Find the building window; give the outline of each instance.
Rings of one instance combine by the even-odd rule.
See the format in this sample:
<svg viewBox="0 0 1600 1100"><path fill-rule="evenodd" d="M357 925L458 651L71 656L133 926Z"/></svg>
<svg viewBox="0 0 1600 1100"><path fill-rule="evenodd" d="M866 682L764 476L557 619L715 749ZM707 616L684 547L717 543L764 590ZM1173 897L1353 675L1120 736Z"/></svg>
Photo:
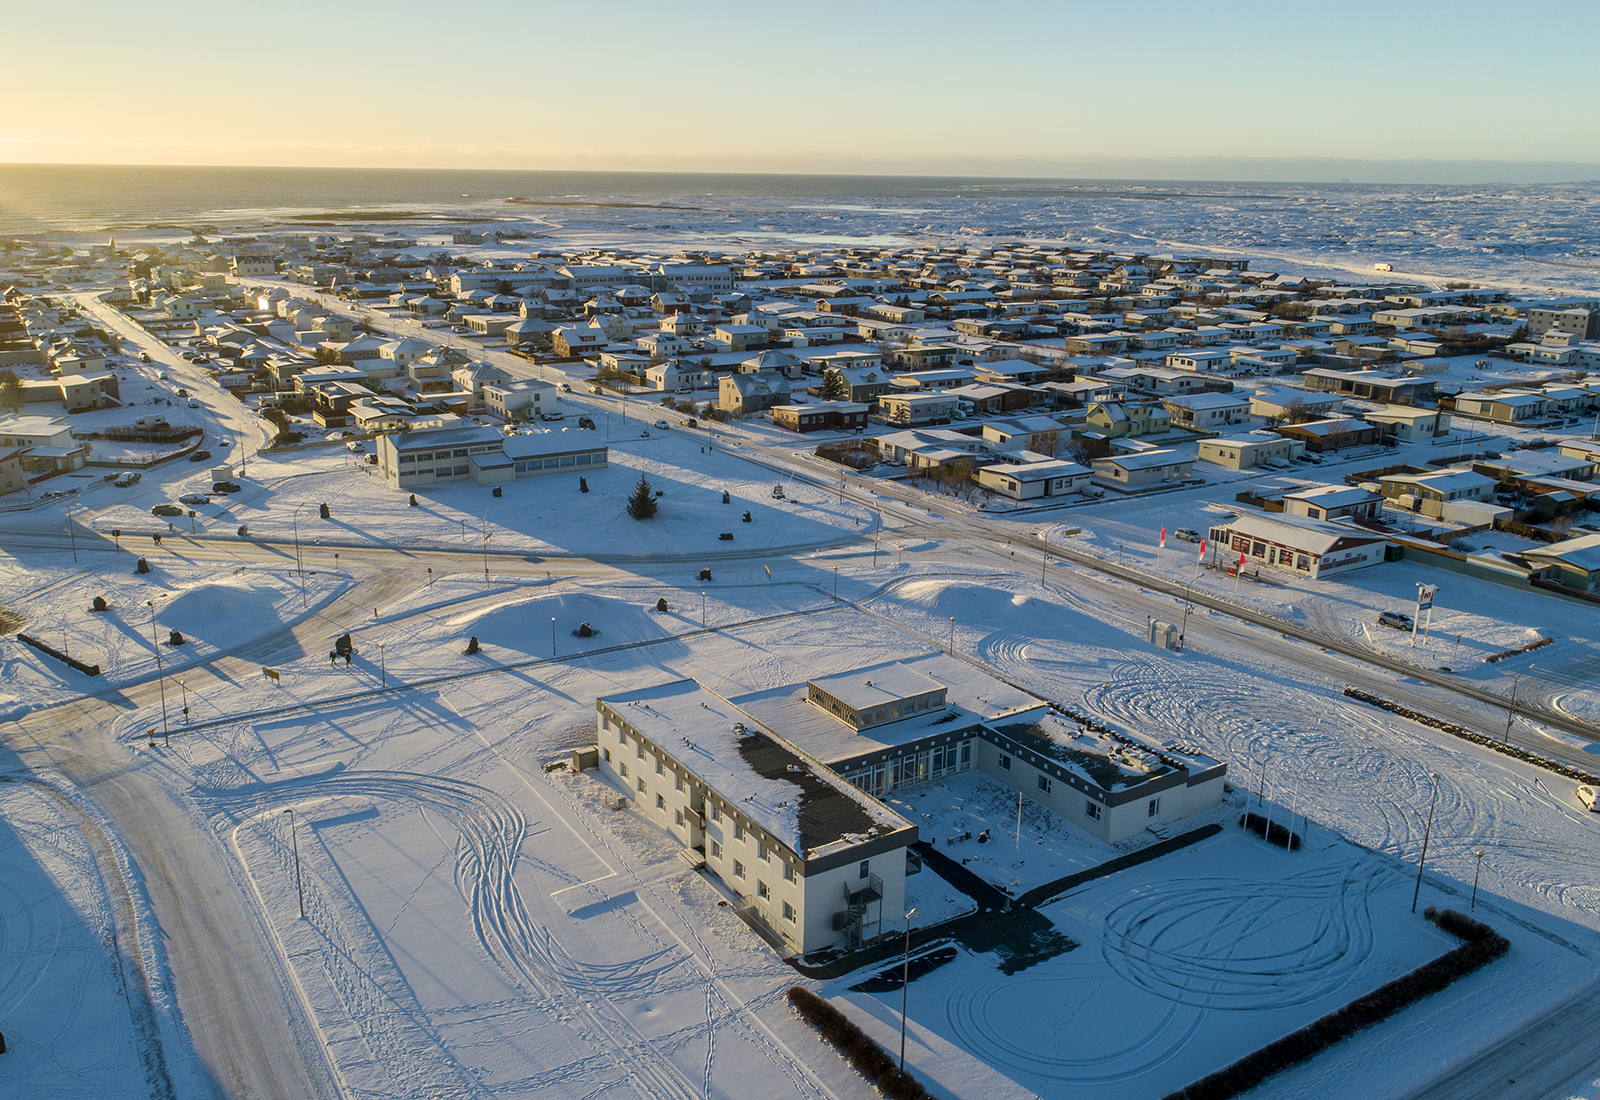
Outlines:
<svg viewBox="0 0 1600 1100"><path fill-rule="evenodd" d="M783 869L783 877L786 882L792 882L796 881L796 872L793 866L786 863Z"/></svg>
<svg viewBox="0 0 1600 1100"><path fill-rule="evenodd" d="M1148 801L1147 810L1147 817L1153 818L1157 816L1159 811L1159 798L1153 798Z"/></svg>
<svg viewBox="0 0 1600 1100"><path fill-rule="evenodd" d="M1086 813L1089 818L1093 820L1099 820L1101 816L1101 808L1099 804L1091 800L1086 802Z"/></svg>
<svg viewBox="0 0 1600 1100"><path fill-rule="evenodd" d="M659 810L665 810L665 801L663 796L657 793L656 800L656 808Z"/></svg>
<svg viewBox="0 0 1600 1100"><path fill-rule="evenodd" d="M644 759L644 747L641 739L640 741L636 742L636 759Z"/></svg>
<svg viewBox="0 0 1600 1100"><path fill-rule="evenodd" d="M711 841L711 855L713 859L722 859L722 850L720 844L715 841Z"/></svg>
<svg viewBox="0 0 1600 1100"><path fill-rule="evenodd" d="M626 763L620 764L620 773L623 778L628 777L629 773Z"/></svg>
<svg viewBox="0 0 1600 1100"><path fill-rule="evenodd" d="M680 791L684 790L684 779L681 773L675 776L675 790Z"/></svg>
<svg viewBox="0 0 1600 1100"><path fill-rule="evenodd" d="M787 901L783 903L783 916L785 920L792 922L795 920L795 911L792 905Z"/></svg>
<svg viewBox="0 0 1600 1100"><path fill-rule="evenodd" d="M675 810L675 824L680 827L684 826L685 823L684 816L682 808Z"/></svg>
<svg viewBox="0 0 1600 1100"><path fill-rule="evenodd" d="M733 872L736 878L745 878L745 869L743 863L735 859L733 866Z"/></svg>
<svg viewBox="0 0 1600 1100"><path fill-rule="evenodd" d="M1037 777L1037 785L1040 791L1047 794L1051 791L1052 783L1051 777L1041 773Z"/></svg>
<svg viewBox="0 0 1600 1100"><path fill-rule="evenodd" d="M763 861L770 861L770 850L764 841L758 844L758 858Z"/></svg>
<svg viewBox="0 0 1600 1100"><path fill-rule="evenodd" d="M1003 770L1011 770L1011 760L1008 754L1001 753L998 759L999 767Z"/></svg>
<svg viewBox="0 0 1600 1100"><path fill-rule="evenodd" d="M870 873L870 860L864 860L859 863L858 878L863 880L868 878Z"/></svg>
<svg viewBox="0 0 1600 1100"><path fill-rule="evenodd" d="M713 804L711 808L711 819L715 822L720 822L722 819L722 813L719 805Z"/></svg>
<svg viewBox="0 0 1600 1100"><path fill-rule="evenodd" d="M734 827L734 840L741 840L745 839L745 832L744 827L741 822L736 821Z"/></svg>
<svg viewBox="0 0 1600 1100"><path fill-rule="evenodd" d="M637 788L640 793L646 793L646 786L644 778L640 777L637 781Z"/></svg>
<svg viewBox="0 0 1600 1100"><path fill-rule="evenodd" d="M758 880L757 887L757 892L758 896L764 899L770 899L770 889L764 881Z"/></svg>
<svg viewBox="0 0 1600 1100"><path fill-rule="evenodd" d="M663 762L660 757L657 757L655 761L655 771L658 776L664 773L664 769Z"/></svg>
<svg viewBox="0 0 1600 1100"><path fill-rule="evenodd" d="M961 743L960 766L964 769L971 765L972 742L968 740Z"/></svg>

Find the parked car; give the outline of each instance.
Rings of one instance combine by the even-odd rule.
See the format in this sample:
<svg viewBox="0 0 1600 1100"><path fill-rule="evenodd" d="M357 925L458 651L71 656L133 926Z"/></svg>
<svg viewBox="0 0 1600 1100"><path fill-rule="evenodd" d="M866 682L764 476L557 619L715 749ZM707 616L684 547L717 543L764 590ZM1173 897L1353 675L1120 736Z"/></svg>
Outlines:
<svg viewBox="0 0 1600 1100"><path fill-rule="evenodd" d="M1384 611L1378 617L1379 624L1401 630L1410 631L1413 625L1412 617L1403 613L1390 611Z"/></svg>
<svg viewBox="0 0 1600 1100"><path fill-rule="evenodd" d="M141 353L139 358L141 362L146 363L150 363L152 360L148 353Z"/></svg>
<svg viewBox="0 0 1600 1100"><path fill-rule="evenodd" d="M684 418L680 420L680 425L685 427L692 428L697 427L697 420L694 418Z"/></svg>
<svg viewBox="0 0 1600 1100"><path fill-rule="evenodd" d="M197 409L201 408L201 403L195 399L190 399L187 403L187 407L191 409Z"/></svg>
<svg viewBox="0 0 1600 1100"><path fill-rule="evenodd" d="M1592 812L1600 812L1600 801L1597 801L1597 793L1595 787L1588 785L1581 785L1576 790L1576 795L1580 803L1588 810Z"/></svg>
<svg viewBox="0 0 1600 1100"><path fill-rule="evenodd" d="M670 426L666 420L662 419L658 419L654 421L652 426L659 429L668 429Z"/></svg>
<svg viewBox="0 0 1600 1100"><path fill-rule="evenodd" d="M540 414L540 421L560 421L564 420L564 414L557 410L552 410Z"/></svg>
<svg viewBox="0 0 1600 1100"><path fill-rule="evenodd" d="M1177 528L1174 533L1174 537L1180 541L1192 543L1197 543L1201 541L1201 536L1197 531L1187 528Z"/></svg>
<svg viewBox="0 0 1600 1100"><path fill-rule="evenodd" d="M359 440L354 440L346 443L346 450L352 453L362 453L366 451L366 446L364 442Z"/></svg>
<svg viewBox="0 0 1600 1100"><path fill-rule="evenodd" d="M574 392L570 383L562 382L559 387L562 392L570 393Z"/></svg>
<svg viewBox="0 0 1600 1100"><path fill-rule="evenodd" d="M169 380L169 376L167 372L163 371L158 374L159 380L165 381Z"/></svg>
<svg viewBox="0 0 1600 1100"><path fill-rule="evenodd" d="M578 421L578 426L580 429L597 430L595 422L591 417L585 416L579 416Z"/></svg>
<svg viewBox="0 0 1600 1100"><path fill-rule="evenodd" d="M366 455L364 460L367 465L378 465L379 461L379 456L373 452Z"/></svg>
<svg viewBox="0 0 1600 1100"><path fill-rule="evenodd" d="M214 483L213 488L213 492L224 494L230 494L242 491L242 486L236 483L228 481Z"/></svg>
<svg viewBox="0 0 1600 1100"><path fill-rule="evenodd" d="M184 514L184 509L178 505L172 504L159 504L151 508L152 515L164 517L180 516Z"/></svg>
<svg viewBox="0 0 1600 1100"><path fill-rule="evenodd" d="M116 487L130 487L138 483L142 479L142 474L137 471L126 471L116 477L113 483Z"/></svg>
<svg viewBox="0 0 1600 1100"><path fill-rule="evenodd" d="M210 503L210 498L204 494L193 493L179 496L180 503L188 505L202 505Z"/></svg>
<svg viewBox="0 0 1600 1100"><path fill-rule="evenodd" d="M206 461L212 457L210 450L201 449L192 453L189 457L189 461L194 462Z"/></svg>

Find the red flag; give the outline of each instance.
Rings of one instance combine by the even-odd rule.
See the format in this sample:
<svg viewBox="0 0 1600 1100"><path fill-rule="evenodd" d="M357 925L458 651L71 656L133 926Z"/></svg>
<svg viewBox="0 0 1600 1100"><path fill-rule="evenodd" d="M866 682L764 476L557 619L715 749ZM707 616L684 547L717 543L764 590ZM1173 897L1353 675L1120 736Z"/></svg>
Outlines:
<svg viewBox="0 0 1600 1100"><path fill-rule="evenodd" d="M1242 570L1245 563L1245 552L1241 550L1237 570L1237 572L1242 573Z"/></svg>
<svg viewBox="0 0 1600 1100"><path fill-rule="evenodd" d="M1203 562L1206 552L1206 539L1202 538L1199 545L1199 560Z"/></svg>
<svg viewBox="0 0 1600 1100"><path fill-rule="evenodd" d="M1163 524L1160 535L1160 548L1164 549L1166 538L1166 528Z"/></svg>

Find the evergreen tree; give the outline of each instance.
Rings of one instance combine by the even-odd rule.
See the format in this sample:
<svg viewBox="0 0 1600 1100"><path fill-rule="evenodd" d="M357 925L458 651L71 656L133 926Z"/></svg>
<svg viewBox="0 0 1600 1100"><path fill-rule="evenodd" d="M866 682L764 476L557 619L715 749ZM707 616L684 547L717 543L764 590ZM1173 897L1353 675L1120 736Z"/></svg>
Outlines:
<svg viewBox="0 0 1600 1100"><path fill-rule="evenodd" d="M850 388L847 381L838 370L829 370L825 372L821 395L826 400L847 400L850 396Z"/></svg>
<svg viewBox="0 0 1600 1100"><path fill-rule="evenodd" d="M627 513L636 520L645 520L651 518L656 514L658 507L653 489L645 476L641 471L638 482L627 503Z"/></svg>

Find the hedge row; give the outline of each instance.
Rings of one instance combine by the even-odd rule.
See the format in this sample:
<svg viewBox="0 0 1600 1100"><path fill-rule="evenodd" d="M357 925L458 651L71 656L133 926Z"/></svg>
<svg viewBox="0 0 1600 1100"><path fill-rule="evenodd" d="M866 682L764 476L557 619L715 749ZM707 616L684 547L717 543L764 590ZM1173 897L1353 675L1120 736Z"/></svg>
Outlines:
<svg viewBox="0 0 1600 1100"><path fill-rule="evenodd" d="M930 1100L930 1094L914 1076L901 1070L894 1059L883 1048L833 1005L807 989L796 985L790 989L787 996L796 1012L816 1028L822 1038L831 1045L889 1100Z"/></svg>
<svg viewBox="0 0 1600 1100"><path fill-rule="evenodd" d="M1408 719L1493 750L1574 780L1593 785L1600 785L1600 777L1591 774L1509 744L1499 741L1457 725L1411 709L1359 689L1346 688L1343 694Z"/></svg>
<svg viewBox="0 0 1600 1100"><path fill-rule="evenodd" d="M1168 1095L1164 1100L1228 1100L1252 1089L1276 1074L1306 1061L1335 1044L1463 978L1509 951L1510 942L1487 926L1457 912L1429 907L1424 915L1443 930L1463 940L1463 944L1432 961L1218 1071Z"/></svg>
<svg viewBox="0 0 1600 1100"><path fill-rule="evenodd" d="M1552 637L1544 637L1535 641L1519 647L1495 653L1484 658L1485 663L1494 663L1518 655L1538 649L1554 643Z"/></svg>
<svg viewBox="0 0 1600 1100"><path fill-rule="evenodd" d="M71 667L89 676L99 676L101 671L99 664L90 665L75 659L39 639L20 633L16 635L18 641L67 664Z"/></svg>

